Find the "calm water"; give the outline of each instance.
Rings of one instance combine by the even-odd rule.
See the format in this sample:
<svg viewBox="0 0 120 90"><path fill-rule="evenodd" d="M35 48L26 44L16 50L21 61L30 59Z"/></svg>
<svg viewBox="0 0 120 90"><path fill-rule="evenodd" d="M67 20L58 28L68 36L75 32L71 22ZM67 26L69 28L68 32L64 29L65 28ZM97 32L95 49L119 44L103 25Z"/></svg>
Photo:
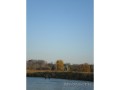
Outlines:
<svg viewBox="0 0 120 90"><path fill-rule="evenodd" d="M93 90L94 85L93 82L84 81L72 80L58 79L52 79L54 78L50 79L40 78L27 77L27 90Z"/></svg>

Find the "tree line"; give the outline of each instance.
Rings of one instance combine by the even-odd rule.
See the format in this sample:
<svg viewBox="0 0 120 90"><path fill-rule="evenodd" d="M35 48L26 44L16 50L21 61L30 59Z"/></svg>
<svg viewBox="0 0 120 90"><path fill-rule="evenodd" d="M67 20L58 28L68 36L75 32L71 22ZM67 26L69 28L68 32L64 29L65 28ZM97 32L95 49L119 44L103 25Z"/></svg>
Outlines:
<svg viewBox="0 0 120 90"><path fill-rule="evenodd" d="M57 71L67 71L82 72L94 72L94 65L86 63L80 64L76 64L64 63L64 61L62 60L58 60L54 63L47 63L47 61L43 60L28 60L26 64L27 64L27 70L42 70Z"/></svg>

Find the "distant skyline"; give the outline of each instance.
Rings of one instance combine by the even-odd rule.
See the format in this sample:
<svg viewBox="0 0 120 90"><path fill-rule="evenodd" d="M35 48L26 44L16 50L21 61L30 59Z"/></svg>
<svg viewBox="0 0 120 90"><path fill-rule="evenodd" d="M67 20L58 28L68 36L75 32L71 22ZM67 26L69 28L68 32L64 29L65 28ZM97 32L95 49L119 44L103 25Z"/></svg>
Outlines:
<svg viewBox="0 0 120 90"><path fill-rule="evenodd" d="M53 62L53 64L56 60L61 59L66 63L77 64L84 63L88 63L93 64L93 53L94 49L93 34L93 0L27 0L27 60L30 59L36 59L45 60L48 62Z"/></svg>

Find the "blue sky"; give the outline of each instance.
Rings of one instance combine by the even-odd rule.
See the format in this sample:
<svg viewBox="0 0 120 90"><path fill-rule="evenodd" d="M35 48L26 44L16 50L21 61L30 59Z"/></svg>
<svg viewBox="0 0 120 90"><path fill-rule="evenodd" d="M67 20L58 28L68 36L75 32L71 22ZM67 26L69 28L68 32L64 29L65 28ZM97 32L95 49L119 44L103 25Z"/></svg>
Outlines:
<svg viewBox="0 0 120 90"><path fill-rule="evenodd" d="M76 64L85 63L93 63L93 0L27 0L27 59L40 59L45 60L49 62L53 62L54 63L57 59L61 59L66 63Z"/></svg>

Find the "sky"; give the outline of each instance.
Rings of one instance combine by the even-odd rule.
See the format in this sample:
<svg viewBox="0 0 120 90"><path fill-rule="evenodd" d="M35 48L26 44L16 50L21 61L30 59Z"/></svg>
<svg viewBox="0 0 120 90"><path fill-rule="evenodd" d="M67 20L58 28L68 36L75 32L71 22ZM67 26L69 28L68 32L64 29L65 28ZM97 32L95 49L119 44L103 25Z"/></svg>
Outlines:
<svg viewBox="0 0 120 90"><path fill-rule="evenodd" d="M58 60L61 59L66 63L76 64L87 63L93 64L94 60L93 59L94 44L93 39L93 0L27 0L27 60L30 59L35 59L46 60L47 62L51 62L55 63L57 59Z"/></svg>

